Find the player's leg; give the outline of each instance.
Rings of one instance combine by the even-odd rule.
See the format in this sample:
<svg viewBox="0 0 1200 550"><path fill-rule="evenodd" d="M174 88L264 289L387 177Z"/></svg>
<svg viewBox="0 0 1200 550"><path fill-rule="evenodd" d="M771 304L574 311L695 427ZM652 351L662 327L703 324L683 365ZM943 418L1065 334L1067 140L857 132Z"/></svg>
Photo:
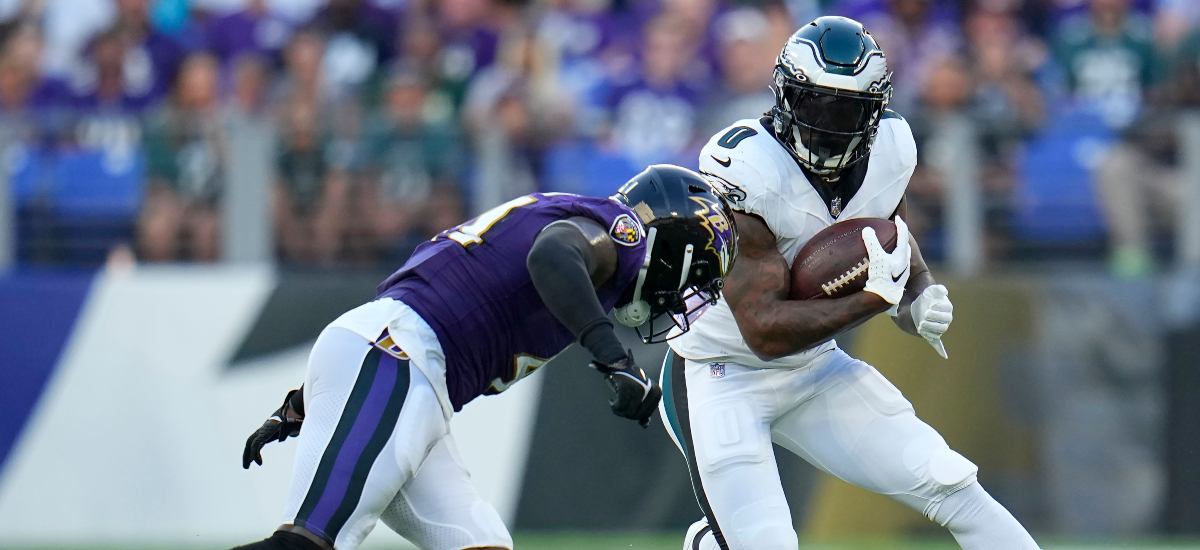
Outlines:
<svg viewBox="0 0 1200 550"><path fill-rule="evenodd" d="M723 365L719 373L707 364L687 361L672 352L668 352L662 377L664 422L684 453L697 500L706 518L690 528L684 550L795 550L798 544L771 445L769 428L773 413L774 395L767 378L777 373L729 364Z"/></svg>
<svg viewBox="0 0 1200 550"><path fill-rule="evenodd" d="M422 550L457 550L468 549L491 550L512 550L512 539L498 514L490 504L483 500L471 482L469 473L462 463L452 436L448 435L435 445L413 479L403 486L381 516L382 522Z"/></svg>
<svg viewBox="0 0 1200 550"><path fill-rule="evenodd" d="M937 432L918 418L911 405L896 388L872 367L837 350L821 363L812 367L815 380L819 381L812 398L784 414L773 425L773 440L824 471L863 488L889 496L911 507L950 530L963 549L970 550L1036 550L1037 545L1021 525L977 483L975 465L949 447Z"/></svg>
<svg viewBox="0 0 1200 550"><path fill-rule="evenodd" d="M344 328L327 328L318 339L311 354L305 388L306 419L299 437L291 487L282 531L315 535L338 550L353 550L371 530L379 516L404 483L413 477L431 447L447 432L447 423L433 388L419 369L372 346L367 340Z"/></svg>

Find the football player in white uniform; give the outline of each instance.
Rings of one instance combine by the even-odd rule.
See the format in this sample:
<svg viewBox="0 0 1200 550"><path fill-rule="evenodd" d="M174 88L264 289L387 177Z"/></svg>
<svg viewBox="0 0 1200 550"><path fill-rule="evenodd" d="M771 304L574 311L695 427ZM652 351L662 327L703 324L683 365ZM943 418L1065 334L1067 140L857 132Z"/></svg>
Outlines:
<svg viewBox="0 0 1200 550"><path fill-rule="evenodd" d="M700 170L725 191L735 211L740 256L725 279L724 297L692 324L692 330L673 339L662 373L664 423L687 459L697 499L705 515L688 530L684 550L794 550L799 547L771 445L773 441L831 475L902 502L948 529L965 550L1031 550L1039 547L1017 520L978 484L975 464L951 449L935 430L919 419L905 397L872 366L846 355L833 338L877 314L887 311L902 330L925 338L945 357L941 339L953 317L945 286L936 284L903 222L905 189L916 164L916 148L907 121L886 108L892 90L884 54L861 24L842 17L822 17L798 30L783 48L774 71L775 107L762 118L742 120L714 136L701 151ZM888 255L870 228L863 231L870 258L865 291L837 299L789 301L790 266L803 245L819 231L839 221L867 217L895 219L899 245Z"/></svg>

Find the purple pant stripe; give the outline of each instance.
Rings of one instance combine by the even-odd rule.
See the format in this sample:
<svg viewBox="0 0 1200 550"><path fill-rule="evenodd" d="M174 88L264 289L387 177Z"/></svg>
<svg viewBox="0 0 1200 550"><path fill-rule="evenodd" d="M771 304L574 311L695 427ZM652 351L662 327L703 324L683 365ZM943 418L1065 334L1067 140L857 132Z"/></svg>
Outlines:
<svg viewBox="0 0 1200 550"><path fill-rule="evenodd" d="M359 459L379 424L396 382L398 371L398 360L386 354L381 354L378 371L363 406L338 454L324 492L306 523L307 528L314 531L319 530L323 535L331 517L342 502Z"/></svg>

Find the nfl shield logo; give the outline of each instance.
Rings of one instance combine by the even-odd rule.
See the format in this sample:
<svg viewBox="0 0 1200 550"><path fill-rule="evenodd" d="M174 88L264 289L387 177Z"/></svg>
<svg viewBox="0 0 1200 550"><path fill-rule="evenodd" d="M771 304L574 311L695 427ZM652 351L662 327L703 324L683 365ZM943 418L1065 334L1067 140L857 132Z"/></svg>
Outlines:
<svg viewBox="0 0 1200 550"><path fill-rule="evenodd" d="M840 215L842 206L842 201L841 197L835 197L831 202L829 207L830 213L832 217L836 218Z"/></svg>
<svg viewBox="0 0 1200 550"><path fill-rule="evenodd" d="M725 365L721 363L710 363L710 373L712 378L723 378L725 374Z"/></svg>

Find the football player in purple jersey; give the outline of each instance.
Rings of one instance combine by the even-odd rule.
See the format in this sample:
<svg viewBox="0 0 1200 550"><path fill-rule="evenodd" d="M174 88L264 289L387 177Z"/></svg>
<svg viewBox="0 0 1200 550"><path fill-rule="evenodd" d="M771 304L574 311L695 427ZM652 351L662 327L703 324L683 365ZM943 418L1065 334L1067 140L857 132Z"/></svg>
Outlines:
<svg viewBox="0 0 1200 550"><path fill-rule="evenodd" d="M680 167L653 165L627 183L611 198L591 198L565 194L533 194L509 201L422 244L403 267L379 285L377 299L340 316L323 331L312 348L305 382L247 441L242 466L261 461L260 449L268 442L299 436L285 523L268 539L239 548L250 550L354 550L379 520L424 550L512 549L512 540L494 509L478 496L458 458L448 427L451 415L477 396L502 392L577 340L594 358L591 366L601 372L616 395L610 402L614 414L648 424L662 393L621 344L606 313L615 310L617 321L637 328L644 342L660 341L673 329L688 330L691 321L719 297L723 279L736 255L736 236L728 203L700 175Z"/></svg>

